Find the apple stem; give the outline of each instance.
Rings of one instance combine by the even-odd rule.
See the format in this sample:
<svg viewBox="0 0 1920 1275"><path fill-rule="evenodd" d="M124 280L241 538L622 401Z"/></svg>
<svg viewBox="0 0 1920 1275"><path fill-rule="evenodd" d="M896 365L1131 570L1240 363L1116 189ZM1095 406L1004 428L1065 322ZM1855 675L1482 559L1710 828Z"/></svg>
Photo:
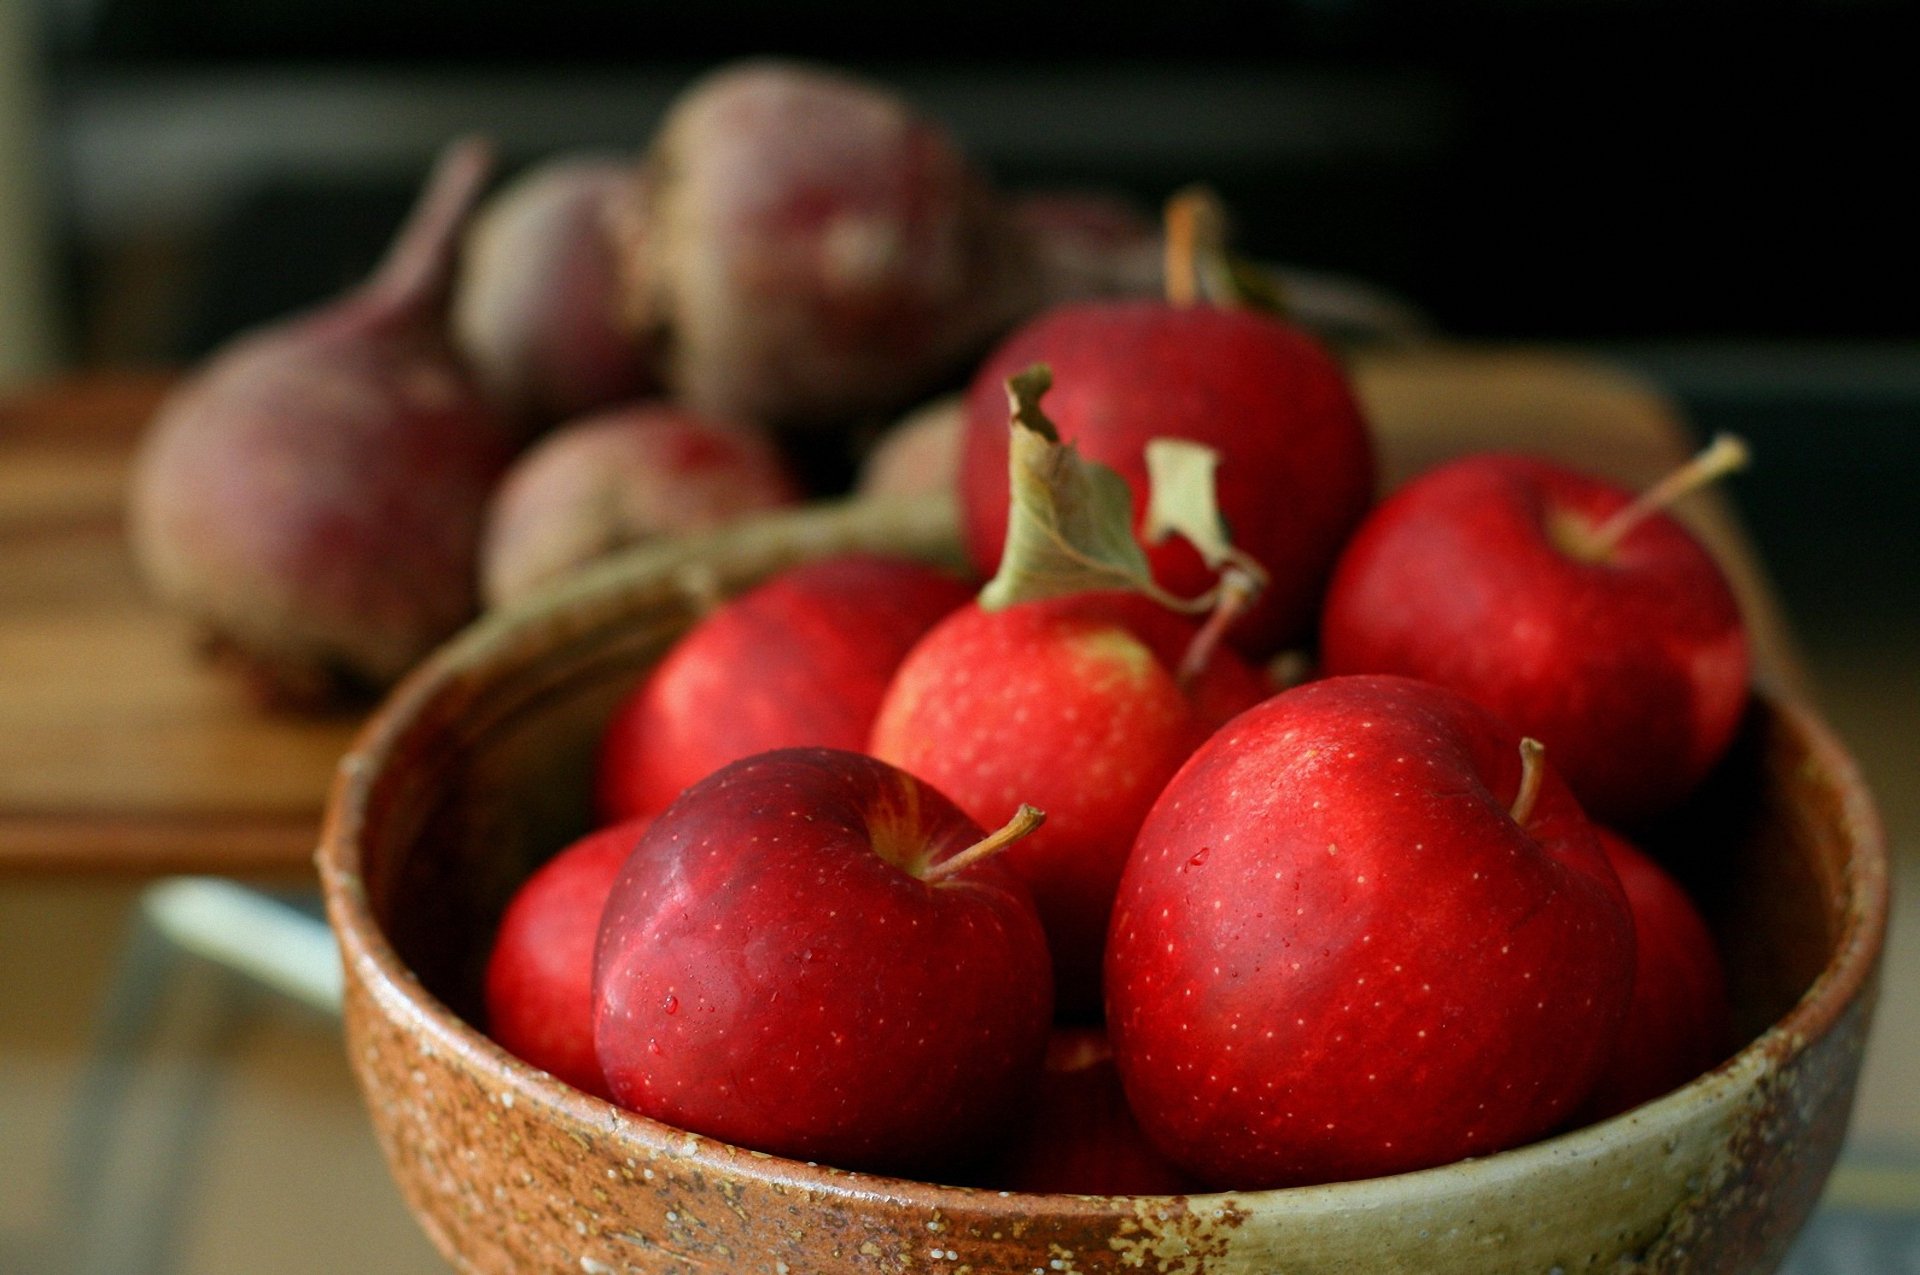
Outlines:
<svg viewBox="0 0 1920 1275"><path fill-rule="evenodd" d="M1665 476L1611 516L1590 534L1589 550L1596 559L1608 555L1632 529L1653 513L1664 510L1685 495L1747 465L1751 454L1744 441L1737 436L1723 433L1717 436L1693 458Z"/></svg>
<svg viewBox="0 0 1920 1275"><path fill-rule="evenodd" d="M1223 296L1220 277L1225 271L1225 215L1215 194L1203 187L1195 186L1183 189L1171 197L1164 212L1164 283L1167 301L1176 307L1185 308Z"/></svg>
<svg viewBox="0 0 1920 1275"><path fill-rule="evenodd" d="M1519 788L1510 810L1510 816L1516 824L1524 827L1532 815L1542 784L1544 773L1544 745L1532 737L1524 737L1519 744L1522 766Z"/></svg>
<svg viewBox="0 0 1920 1275"><path fill-rule="evenodd" d="M1229 565L1222 573L1217 588L1217 600L1209 614L1184 651L1176 672L1176 683L1183 691L1188 690L1205 670L1224 635L1234 622L1247 611L1262 590L1263 581L1236 565Z"/></svg>
<svg viewBox="0 0 1920 1275"><path fill-rule="evenodd" d="M1044 813L1033 806L1023 803L1006 825L958 853L925 869L920 878L929 883L937 883L999 853L1039 828L1045 819Z"/></svg>

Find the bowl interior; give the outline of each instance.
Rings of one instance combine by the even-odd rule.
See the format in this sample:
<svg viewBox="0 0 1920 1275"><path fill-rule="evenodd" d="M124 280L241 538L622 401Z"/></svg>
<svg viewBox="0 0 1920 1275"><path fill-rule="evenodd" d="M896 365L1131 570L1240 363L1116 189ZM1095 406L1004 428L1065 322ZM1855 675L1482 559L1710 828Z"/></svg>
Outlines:
<svg viewBox="0 0 1920 1275"><path fill-rule="evenodd" d="M1848 873L1852 841L1841 833L1850 817L1830 776L1822 770L1799 723L1785 720L1776 706L1755 699L1728 754L1700 790L1684 806L1643 829L1630 830L1682 881L1707 918L1726 966L1737 1049L1789 1014L1835 961L1848 934L1855 900Z"/></svg>
<svg viewBox="0 0 1920 1275"><path fill-rule="evenodd" d="M370 909L395 952L429 992L475 1027L484 1027L480 987L493 932L514 889L539 865L592 826L591 785L594 743L620 696L695 617L690 611L649 614L624 632L530 665L510 680L469 688L459 707L442 700L420 724L423 731L392 809L371 819L364 874Z"/></svg>

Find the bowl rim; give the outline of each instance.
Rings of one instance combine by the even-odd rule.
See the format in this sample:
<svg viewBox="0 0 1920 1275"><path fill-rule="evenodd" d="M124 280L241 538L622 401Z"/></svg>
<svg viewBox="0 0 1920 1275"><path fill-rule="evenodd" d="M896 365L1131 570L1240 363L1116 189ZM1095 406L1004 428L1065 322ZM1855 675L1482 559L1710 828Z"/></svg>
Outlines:
<svg viewBox="0 0 1920 1275"><path fill-rule="evenodd" d="M594 570L540 602L484 620L438 650L408 675L374 711L337 767L315 856L326 906L351 984L421 1033L433 1052L451 1055L501 1093L519 1092L585 1126L640 1140L650 1151L726 1174L848 1199L884 1196L939 1210L962 1210L1014 1219L1038 1213L1131 1217L1151 1202L1183 1199L1194 1213L1223 1208L1278 1212L1296 1205L1365 1209L1385 1202L1457 1194L1465 1177L1491 1185L1535 1172L1550 1164L1597 1155L1643 1123L1667 1124L1697 1105L1732 1107L1760 1075L1805 1051L1874 985L1889 914L1889 867L1882 823L1856 763L1810 703L1756 688L1754 702L1784 722L1806 749L1808 761L1840 795L1838 832L1849 849L1840 882L1846 897L1832 957L1786 1013L1716 1067L1666 1095L1604 1120L1492 1154L1387 1176L1314 1185L1154 1196L1045 1194L942 1184L792 1160L682 1130L587 1094L510 1054L427 990L394 949L372 911L361 873L360 848L384 762L423 713L481 667L488 681L535 653L534 639L557 622L567 627L625 602L628 582L649 570L667 575L732 537L723 532L649 556L626 556L610 570ZM807 513L763 520L805 524ZM847 509L828 511L844 522Z"/></svg>

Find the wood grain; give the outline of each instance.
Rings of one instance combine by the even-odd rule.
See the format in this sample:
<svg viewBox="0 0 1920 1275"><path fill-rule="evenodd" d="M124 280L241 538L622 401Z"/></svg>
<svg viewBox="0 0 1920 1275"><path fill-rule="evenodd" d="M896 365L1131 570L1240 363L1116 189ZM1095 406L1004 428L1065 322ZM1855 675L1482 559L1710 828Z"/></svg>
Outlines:
<svg viewBox="0 0 1920 1275"><path fill-rule="evenodd" d="M130 374L57 383L0 401L0 871L308 875L319 815L335 762L358 726L355 717L306 718L263 714L234 685L196 659L190 630L143 595L125 548L121 504L137 439L168 381L164 375ZM1440 347L1368 356L1355 365L1355 378L1376 425L1389 482L1467 449L1513 447L1545 452L1640 486L1674 464L1693 447L1673 406L1653 387L1588 358L1545 351ZM1732 568L1761 640L1763 680L1790 692L1798 689L1797 664L1770 589L1726 506L1708 498L1693 502L1687 513Z"/></svg>
<svg viewBox="0 0 1920 1275"><path fill-rule="evenodd" d="M190 631L143 596L126 551L120 511L135 440L166 385L162 377L137 375L59 384L0 402L0 869L306 875L325 789L356 724L353 718L305 719L262 715L234 686L195 659Z"/></svg>

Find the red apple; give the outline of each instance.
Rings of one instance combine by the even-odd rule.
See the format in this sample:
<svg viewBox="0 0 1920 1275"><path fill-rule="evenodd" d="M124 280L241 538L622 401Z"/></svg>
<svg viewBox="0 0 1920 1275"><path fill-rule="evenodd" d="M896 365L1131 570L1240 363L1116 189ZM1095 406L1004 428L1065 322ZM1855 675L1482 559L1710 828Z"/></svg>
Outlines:
<svg viewBox="0 0 1920 1275"><path fill-rule="evenodd" d="M1600 529L1635 500L1628 491L1545 461L1510 455L1478 455L1446 464L1405 486L1366 521L1339 562L1322 619L1322 658L1328 673L1392 672L1446 685L1472 697L1547 746L1557 768L1595 818L1632 823L1674 804L1697 784L1729 745L1748 698L1749 647L1736 599L1714 560L1677 521L1659 512L1639 519L1617 537Z"/></svg>
<svg viewBox="0 0 1920 1275"><path fill-rule="evenodd" d="M1175 1195L1192 1189L1192 1183L1147 1142L1128 1107L1105 1032L1097 1027L1058 1028L1051 1037L1028 1121L986 1184L1023 1192L1099 1195Z"/></svg>
<svg viewBox="0 0 1920 1275"><path fill-rule="evenodd" d="M489 1035L507 1051L583 1090L604 1098L610 1095L593 1048L591 995L594 948L604 904L620 869L648 826L646 818L607 827L576 841L530 876L515 893L502 917L485 972L484 987Z"/></svg>
<svg viewBox="0 0 1920 1275"><path fill-rule="evenodd" d="M1731 1010L1723 967L1709 928L1683 888L1657 862L1613 831L1599 827L1599 838L1632 907L1636 930L1636 965L1634 989L1618 1045L1596 1091L1582 1108L1586 1121L1596 1120L1624 1111L1668 1092L1710 1069L1725 1057L1731 1033Z"/></svg>
<svg viewBox="0 0 1920 1275"><path fill-rule="evenodd" d="M997 827L1026 799L1048 811L1047 825L1007 852L1007 862L1031 887L1052 947L1059 1005L1070 1018L1098 1017L1100 972L1113 894L1136 831L1168 778L1217 725L1265 696L1268 688L1233 652L1219 649L1189 687L1173 674L1197 629L1144 597L1112 592L1081 594L990 611L971 604L944 619L904 658L879 710L868 750L937 786L977 821Z"/></svg>
<svg viewBox="0 0 1920 1275"><path fill-rule="evenodd" d="M1592 1089L1615 1044L1631 985L1634 937L1628 905L1587 820L1547 763L1522 760L1521 737L1459 694L1398 677L1347 677L1315 682L1267 700L1220 729L1170 782L1141 830L1116 901L1107 965L1108 1025L1128 1097L1145 1133L1176 1164L1216 1187L1246 1189L1359 1178L1427 1167L1512 1146L1556 1127Z"/></svg>
<svg viewBox="0 0 1920 1275"><path fill-rule="evenodd" d="M656 820L613 888L601 927L594 992L597 1053L616 1099L637 1111L686 1129L775 1154L892 1172L941 1172L983 1148L1037 1077L1051 1014L1051 978L1043 935L1027 892L1004 864L982 859L1021 830L1013 825L991 838L928 784L870 757L825 749L792 749L743 759L699 783Z"/></svg>
<svg viewBox="0 0 1920 1275"><path fill-rule="evenodd" d="M659 812L685 789L727 763L770 749L807 745L862 750L893 670L910 647L940 618L966 602L971 591L957 579L923 563L868 555L847 555L815 561L792 569L714 610L692 629L617 710L604 736L598 766L598 800L609 820Z"/></svg>
<svg viewBox="0 0 1920 1275"><path fill-rule="evenodd" d="M1138 300L1075 305L1052 310L1016 332L981 366L969 390L961 469L962 526L968 555L983 574L996 569L1005 539L1009 501L1007 381L1037 363L1050 366L1054 382L1045 407L1064 441L1118 472L1133 488L1135 528L1145 514L1148 485L1143 448L1154 437L1184 437L1219 451L1218 505L1237 547L1259 562L1271 577L1266 591L1229 636L1243 651L1264 656L1308 631L1335 555L1372 500L1375 466L1369 434L1342 369L1311 336L1274 318L1248 310ZM1154 579L1173 592L1195 596L1214 584L1215 575L1187 542L1173 537L1149 549Z"/></svg>

